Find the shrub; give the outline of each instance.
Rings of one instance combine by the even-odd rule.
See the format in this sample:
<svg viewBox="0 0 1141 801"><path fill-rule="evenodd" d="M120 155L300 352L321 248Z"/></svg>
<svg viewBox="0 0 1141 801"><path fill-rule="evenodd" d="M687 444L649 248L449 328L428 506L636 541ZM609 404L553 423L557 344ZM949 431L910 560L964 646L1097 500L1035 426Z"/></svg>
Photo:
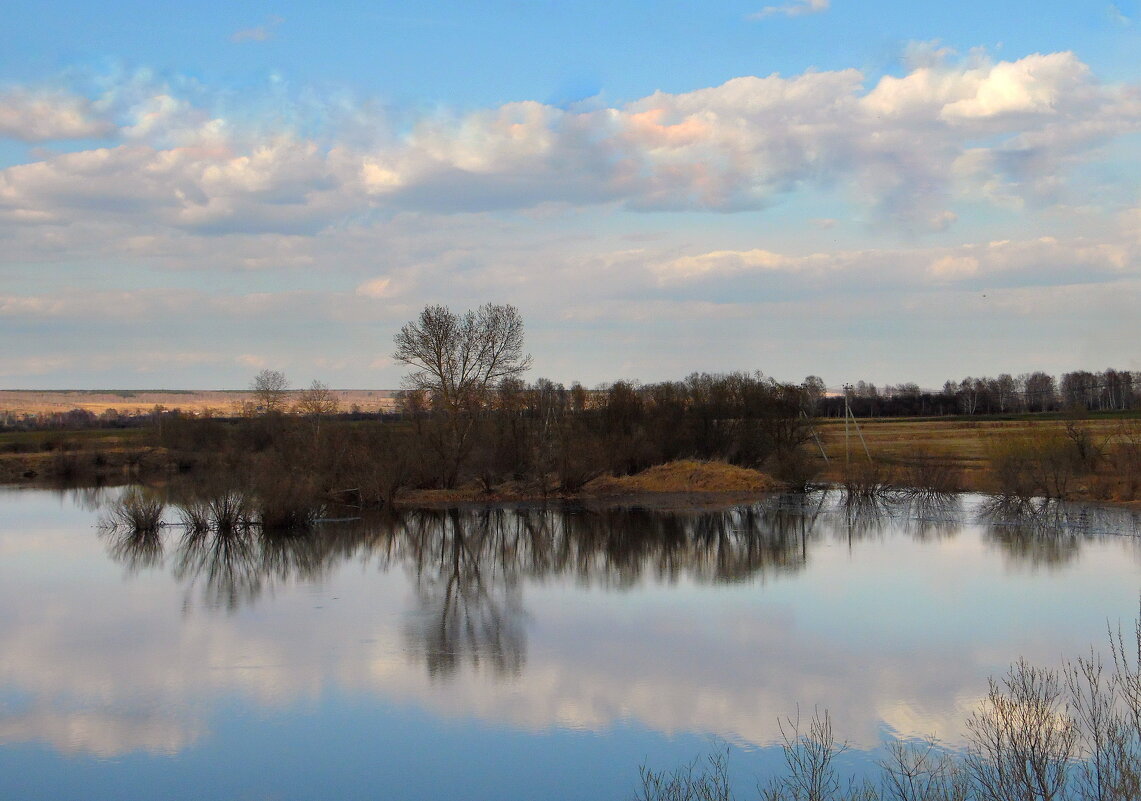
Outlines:
<svg viewBox="0 0 1141 801"><path fill-rule="evenodd" d="M1056 498L1066 498L1075 479L1085 473L1085 465L1081 453L1070 437L1060 432L1047 430L1017 438L1005 440L992 447L990 453L990 465L997 491L1005 495L1023 497L1043 496Z"/></svg>
<svg viewBox="0 0 1141 801"><path fill-rule="evenodd" d="M163 526L162 518L165 506L161 500L147 495L140 489L134 488L127 491L110 509L109 524L114 528L124 528L136 533L155 533Z"/></svg>
<svg viewBox="0 0 1141 801"><path fill-rule="evenodd" d="M918 492L943 494L956 492L961 489L962 479L961 472L944 456L922 448L916 450L913 456L905 462L902 468L902 482L906 487Z"/></svg>

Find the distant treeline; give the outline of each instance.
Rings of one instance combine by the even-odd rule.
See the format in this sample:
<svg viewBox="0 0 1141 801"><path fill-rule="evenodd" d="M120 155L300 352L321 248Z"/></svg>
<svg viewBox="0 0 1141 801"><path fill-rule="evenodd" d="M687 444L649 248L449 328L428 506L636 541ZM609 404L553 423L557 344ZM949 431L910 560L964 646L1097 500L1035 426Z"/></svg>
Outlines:
<svg viewBox="0 0 1141 801"><path fill-rule="evenodd" d="M62 411L27 413L14 413L0 408L0 431L82 430L87 429L133 429L153 427L173 418L192 418L236 421L262 412L256 408L218 409L208 409L204 411L190 411L158 405L150 408L136 408L128 410L109 408L98 414L88 409L78 408ZM385 415L364 411L355 406L349 410L335 409L335 415L341 418L353 420L376 419ZM299 409L293 409L296 414L305 414Z"/></svg>
<svg viewBox="0 0 1141 801"><path fill-rule="evenodd" d="M1101 372L1071 371L1058 378L1042 372L947 380L941 390L925 389L914 383L878 385L861 380L838 391L828 389L823 379L810 374L799 386L765 379L771 386L780 386L784 395L797 394L799 406L808 416L842 417L846 403L855 417L914 417L1052 412L1065 410L1120 411L1141 409L1141 371L1107 369ZM613 407L620 397L628 397L644 408L665 407L677 414L679 403L699 418L706 403L724 409L735 391L726 387L739 382L741 374L718 376L695 373L682 381L647 384L621 381L588 390L575 382L569 389L542 378L529 387L513 380L502 387L496 402L511 395L515 404L518 397L554 391L563 399L558 402L577 411L596 411ZM84 409L20 415L0 409L0 431L150 427L172 417L210 417L229 421L263 414L265 406L247 404L229 412L222 410L195 414L161 406L123 411L109 408L99 414ZM354 406L346 411L334 402L321 405L312 401L313 388L294 392L297 402L282 407L299 416L309 416L315 409L328 416L351 420L411 418L424 412L425 399L401 392L396 413L368 412Z"/></svg>
<svg viewBox="0 0 1141 801"><path fill-rule="evenodd" d="M845 402L857 417L898 416L986 415L1070 410L1099 411L1120 411L1141 408L1141 373L1109 368L1102 372L1076 371L1064 373L1059 380L1044 372L1025 373L1015 376L1005 373L995 377L967 377L957 382L948 380L941 390L926 390L913 383L881 386L863 381L845 387L843 393L828 395L823 392L823 382L815 376L808 376L805 387L813 387L820 398L814 409L818 416L838 417L844 415Z"/></svg>

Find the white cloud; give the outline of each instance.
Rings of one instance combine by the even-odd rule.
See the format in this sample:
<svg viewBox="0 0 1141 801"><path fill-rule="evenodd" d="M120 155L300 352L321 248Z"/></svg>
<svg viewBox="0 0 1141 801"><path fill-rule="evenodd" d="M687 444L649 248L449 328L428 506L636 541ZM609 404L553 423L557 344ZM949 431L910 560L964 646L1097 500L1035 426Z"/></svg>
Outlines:
<svg viewBox="0 0 1141 801"><path fill-rule="evenodd" d="M380 277L366 282L357 287L356 294L366 297L379 299L391 297L396 293L396 289L390 277Z"/></svg>
<svg viewBox="0 0 1141 801"><path fill-rule="evenodd" d="M1043 54L1033 54L1017 61L962 67L948 67L939 62L930 66L918 66L902 78L884 76L862 102L869 111L881 117L910 117L931 122L965 123L1012 114L1050 115L1060 116L1083 107L1104 97L1092 84L1090 69L1070 52Z"/></svg>
<svg viewBox="0 0 1141 801"><path fill-rule="evenodd" d="M0 137L9 137L28 142L35 142L102 137L112 133L113 127L107 120L100 118L93 108L92 103L85 98L61 92L36 92L19 89L0 93Z"/></svg>
<svg viewBox="0 0 1141 801"><path fill-rule="evenodd" d="M790 192L841 187L854 205L868 208L870 218L908 231L941 230L956 221L955 201L966 196L1010 206L1024 199L1055 203L1067 193L1069 167L1097 155L1097 147L1141 127L1141 95L1136 88L1101 85L1072 53L1056 53L991 64L975 56L958 65L936 58L900 77L884 76L867 92L859 70L736 78L718 86L680 94L657 93L614 108L575 110L525 100L457 116L425 115L402 137L364 144L337 142L335 130L319 139L279 130L270 135L237 130L233 122L196 106L170 88L141 80L127 92L108 92L109 103L121 109L120 146L56 155L0 171L0 224L121 222L138 228L133 235L164 228L212 234L262 231L305 235L372 213L588 207L616 203L633 210L740 210L765 208Z"/></svg>
<svg viewBox="0 0 1141 801"><path fill-rule="evenodd" d="M964 76L968 95L943 106L940 116L947 120L987 118L1005 114L1054 114L1062 110L1061 104L1072 106L1085 100L1089 93L1090 69L1069 52L1044 55L1035 54L1014 62L1000 62L980 75Z"/></svg>
<svg viewBox="0 0 1141 801"><path fill-rule="evenodd" d="M783 5L767 6L760 11L750 15L749 19L762 19L777 15L792 17L821 13L828 10L830 6L830 0L794 0Z"/></svg>
<svg viewBox="0 0 1141 801"><path fill-rule="evenodd" d="M948 278L952 279L973 276L978 273L980 265L979 260L972 256L957 256L947 255L936 260L930 265L929 270L933 275L939 278Z"/></svg>
<svg viewBox="0 0 1141 801"><path fill-rule="evenodd" d="M759 249L747 251L716 251L695 256L685 256L653 267L663 281L680 280L690 280L707 275L723 275L751 271L796 271L801 261L783 255Z"/></svg>

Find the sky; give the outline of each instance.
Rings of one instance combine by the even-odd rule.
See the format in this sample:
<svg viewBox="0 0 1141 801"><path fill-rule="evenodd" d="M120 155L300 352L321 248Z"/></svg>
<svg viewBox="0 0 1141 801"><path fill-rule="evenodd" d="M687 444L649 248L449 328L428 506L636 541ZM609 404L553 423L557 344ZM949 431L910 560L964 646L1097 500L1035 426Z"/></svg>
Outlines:
<svg viewBox="0 0 1141 801"><path fill-rule="evenodd" d="M260 369L281 369L296 387L317 379L336 388L397 388L407 369L392 361L393 334L429 303L463 311L489 302L514 304L525 319L531 373L567 384L680 379L693 372L759 371L787 382L818 374L830 387L860 380L937 387L969 375L1141 367L1141 0L919 3L842 0L687 2L496 0L485 2L203 2L181 16L160 3L15 2L6 5L0 79L0 388L245 388Z"/></svg>

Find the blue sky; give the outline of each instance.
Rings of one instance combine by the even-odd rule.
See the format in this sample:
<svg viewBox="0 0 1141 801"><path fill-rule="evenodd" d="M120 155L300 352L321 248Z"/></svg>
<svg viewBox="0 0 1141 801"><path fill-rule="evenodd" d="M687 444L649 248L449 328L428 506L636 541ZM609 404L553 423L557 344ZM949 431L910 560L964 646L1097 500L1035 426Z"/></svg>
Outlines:
<svg viewBox="0 0 1141 801"><path fill-rule="evenodd" d="M339 387L395 387L402 372L389 358L393 332L428 302L467 308L489 301L515 303L526 318L535 374L565 382L679 378L695 370L760 370L787 381L818 373L830 386L859 379L936 385L971 374L1141 367L1141 4L1034 2L931 4L803 0L781 3L518 2L202 4L179 16L156 4L14 3L7 9L0 75L0 387L243 387L262 366L282 369L298 385L315 378Z"/></svg>

